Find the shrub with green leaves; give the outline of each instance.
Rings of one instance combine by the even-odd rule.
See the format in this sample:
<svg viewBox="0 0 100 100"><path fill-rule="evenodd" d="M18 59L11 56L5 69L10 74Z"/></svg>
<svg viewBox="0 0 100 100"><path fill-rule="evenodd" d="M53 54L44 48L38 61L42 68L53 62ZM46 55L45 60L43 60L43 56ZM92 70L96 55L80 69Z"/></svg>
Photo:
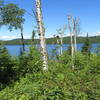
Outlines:
<svg viewBox="0 0 100 100"><path fill-rule="evenodd" d="M73 70L66 65L59 62L50 61L49 64L49 70L46 72L39 72L32 74L27 74L24 78L20 78L20 80L16 82L11 86L6 88L0 92L0 100L99 100L100 94L100 74L96 73L93 74L89 71L91 70L91 66L87 67L88 68L84 67L81 70L77 69L78 70Z"/></svg>
<svg viewBox="0 0 100 100"><path fill-rule="evenodd" d="M42 70L42 62L40 53L34 48L36 47L30 47L30 50L27 55L27 52L25 55L25 53L19 57L19 70L18 68L19 72L19 75L23 76L24 75L28 73L32 73L33 74L37 72Z"/></svg>
<svg viewBox="0 0 100 100"><path fill-rule="evenodd" d="M48 71L42 71L42 62L40 54L34 47L31 47L30 50L31 51L27 54L23 54L20 58L18 64L20 65L15 68L18 75L19 80L16 81L12 84L4 89L3 88L0 92L0 100L99 100L100 98L100 56L96 55L98 54L85 55L80 52L77 52L75 55L74 63L76 68L72 69L71 64L71 55L70 55L66 52L63 53L63 55L59 56L59 60L49 60L49 67ZM3 85L1 84L0 84L1 87Z"/></svg>

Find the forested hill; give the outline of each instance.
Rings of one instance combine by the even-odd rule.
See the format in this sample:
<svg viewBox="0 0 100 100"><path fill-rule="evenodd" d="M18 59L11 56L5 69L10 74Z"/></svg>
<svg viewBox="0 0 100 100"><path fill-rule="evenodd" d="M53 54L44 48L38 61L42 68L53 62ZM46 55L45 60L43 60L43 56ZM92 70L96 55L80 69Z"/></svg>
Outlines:
<svg viewBox="0 0 100 100"><path fill-rule="evenodd" d="M17 45L21 44L21 39L15 39L13 40L4 41L2 42L6 45ZM100 36L91 36L93 37L89 37L90 43L100 43ZM54 38L47 38L46 41L47 44L56 44L56 39ZM86 39L86 37L77 37L77 43L84 43ZM70 37L64 37L63 39L63 43L70 43ZM26 44L31 44L32 43L31 39L25 39L24 42ZM37 39L35 39L34 44L38 44L39 42L39 40Z"/></svg>

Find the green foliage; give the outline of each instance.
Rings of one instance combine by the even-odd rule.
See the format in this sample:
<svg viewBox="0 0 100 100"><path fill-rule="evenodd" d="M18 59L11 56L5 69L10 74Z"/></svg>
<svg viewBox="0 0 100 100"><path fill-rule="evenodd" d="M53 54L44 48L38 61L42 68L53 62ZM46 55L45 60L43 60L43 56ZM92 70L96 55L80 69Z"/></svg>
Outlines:
<svg viewBox="0 0 100 100"><path fill-rule="evenodd" d="M16 60L12 59L10 55L9 55L7 50L4 46L0 45L0 84L3 84L0 86L3 86L4 84L4 86L10 83L10 81L14 79L16 75L15 74L15 70L17 63L16 65ZM0 87L0 89L2 88L4 87Z"/></svg>
<svg viewBox="0 0 100 100"><path fill-rule="evenodd" d="M63 52L63 53L60 57L59 55L59 60L52 60L54 59L49 60L49 67L48 71L44 72L42 70L42 62L40 54L34 47L30 47L30 49L29 53L23 53L19 58L15 59L10 57L6 49L2 45L0 48L0 77L1 79L2 73L6 75L2 77L7 81L5 82L3 79L0 83L0 86L2 90L0 92L0 100L99 100L100 98L100 56L96 54L84 55L83 53L79 52L78 51L75 55L74 63L75 67L73 70L71 67L71 56L68 51ZM6 83L7 82L11 84L9 85ZM10 82L13 81L13 83ZM6 87L4 85L5 83Z"/></svg>
<svg viewBox="0 0 100 100"><path fill-rule="evenodd" d="M91 45L88 37L88 33L87 36L87 38L83 46L81 51L85 54L90 54Z"/></svg>
<svg viewBox="0 0 100 100"><path fill-rule="evenodd" d="M4 5L4 6L0 8L0 25L2 26L3 25L7 25L9 30L12 31L13 27L15 29L20 29L21 33L21 43L23 47L22 50L25 51L24 46L23 30L23 28L22 24L23 24L25 20L23 17L25 12L25 10L23 9L21 9L17 6L19 5L13 4L12 3L10 4Z"/></svg>
<svg viewBox="0 0 100 100"><path fill-rule="evenodd" d="M75 54L74 61L75 69L77 70L81 70L88 66L89 62L89 56L85 55L80 52L78 52Z"/></svg>
<svg viewBox="0 0 100 100"><path fill-rule="evenodd" d="M23 18L22 18L24 14L25 11L24 10L19 8L16 4L11 4L13 3L9 4L8 4L2 7L1 13L0 17L1 15L2 20L0 24L4 25L8 25L10 32L14 27L16 29L21 28L21 24L23 23L25 19Z"/></svg>
<svg viewBox="0 0 100 100"><path fill-rule="evenodd" d="M4 88L9 84L10 84L15 81L19 79L20 77L25 76L25 75L30 73L33 74L34 74L41 71L42 69L42 61L40 55L40 54L34 47L30 47L30 50L28 54L23 53L23 55L22 55L18 58L13 57L13 58L10 56L7 50L4 46L0 45L0 90Z"/></svg>
<svg viewBox="0 0 100 100"><path fill-rule="evenodd" d="M37 62L37 66L35 67L34 64L35 66L36 61L39 61L40 57L39 59L36 55L35 61L34 61L30 59L29 64L31 67L32 65L34 69L32 69L28 66L33 72L30 72L25 75L25 77L21 77L19 81L17 81L12 85L6 88L0 92L0 100L99 100L100 98L100 57L95 54L91 54L90 56L84 55L81 53L80 52L76 53L75 60L75 70L71 69L70 63L71 63L70 55L66 52L65 51L61 57L60 57L59 61L49 61L49 70L46 72L38 71L37 69L36 67L37 67L39 67L41 71L41 64ZM30 53L29 59L31 55L34 59L34 55L32 54L38 55L37 51L34 50L34 48L31 48L29 55ZM36 71L34 71L35 69L36 69ZM86 57L87 59L86 61ZM26 70L25 68L24 70ZM27 63L26 64L27 66Z"/></svg>
<svg viewBox="0 0 100 100"><path fill-rule="evenodd" d="M90 52L90 46L88 37L87 35L87 39L82 49L83 53L79 52L76 53L74 57L74 63L75 67L73 70L71 67L72 64L70 52L67 51L65 52L60 56L58 56L58 59L52 60L54 59L49 60L49 67L48 71L44 72L42 70L42 62L40 53L33 47L30 47L30 51L27 53L23 52L21 56L18 58L12 58L9 54L7 50L4 46L0 45L0 96L0 100L99 100L100 98L100 56L96 54L92 54L88 55ZM8 25L9 29L12 30L13 28L18 29L23 27L21 26L24 21L23 17L24 11L24 10L19 8L17 5L13 4L7 4L0 9L0 25ZM56 39L51 38L46 40L48 44L52 41L56 44ZM85 40L83 37L79 37L78 42L84 41ZM69 42L69 36L66 42L66 38L64 38L64 43ZM32 39L34 40L35 33L33 30L33 34ZM57 47L54 51L55 54L56 52L59 47ZM13 43L17 44L19 40L17 40ZM86 55L82 54L85 53ZM70 47L69 50L70 51Z"/></svg>
<svg viewBox="0 0 100 100"><path fill-rule="evenodd" d="M70 56L69 51L65 51L62 53L64 54L59 57L59 61L64 64L69 66L70 68L71 64L71 54Z"/></svg>
<svg viewBox="0 0 100 100"><path fill-rule="evenodd" d="M26 53L25 55L25 53L19 57L19 66L18 71L19 69L19 75L23 76L24 75L28 73L33 73L33 74L39 71L41 71L42 67L42 62L40 54L35 48L36 47L30 47L30 50L28 54Z"/></svg>

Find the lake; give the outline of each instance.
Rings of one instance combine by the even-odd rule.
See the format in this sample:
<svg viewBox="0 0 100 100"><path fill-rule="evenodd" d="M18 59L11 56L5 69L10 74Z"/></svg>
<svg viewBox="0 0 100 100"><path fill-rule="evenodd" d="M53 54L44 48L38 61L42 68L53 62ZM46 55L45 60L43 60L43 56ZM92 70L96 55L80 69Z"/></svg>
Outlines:
<svg viewBox="0 0 100 100"><path fill-rule="evenodd" d="M20 53L20 48L23 46L19 45L6 45L5 47L7 48L10 55L14 56L18 56ZM48 44L47 47L48 54L51 54L53 50L54 49L58 46L55 44ZM92 44L91 51L91 52L95 52L95 51L98 46L99 44L100 46L100 44L96 43L94 44ZM84 44L77 44L77 49L80 51L83 45ZM63 50L67 50L69 45L67 44L63 44ZM31 45L29 45L25 45L25 48L27 52L30 46ZM37 46L35 47L39 49L39 45L35 45Z"/></svg>

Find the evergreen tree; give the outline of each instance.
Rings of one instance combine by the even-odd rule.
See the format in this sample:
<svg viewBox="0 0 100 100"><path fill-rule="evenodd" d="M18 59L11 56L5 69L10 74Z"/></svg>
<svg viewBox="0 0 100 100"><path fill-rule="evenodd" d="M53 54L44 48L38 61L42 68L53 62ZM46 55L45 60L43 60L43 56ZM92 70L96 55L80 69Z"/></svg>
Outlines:
<svg viewBox="0 0 100 100"><path fill-rule="evenodd" d="M6 85L12 80L13 80L16 75L15 76L14 66L15 68L15 63L11 58L11 57L8 52L6 48L7 47L4 47L1 43L0 45L0 84L2 84ZM0 86L0 88L1 88L1 87Z"/></svg>
<svg viewBox="0 0 100 100"><path fill-rule="evenodd" d="M85 54L90 54L91 45L88 37L88 33L87 32L87 37L85 43L83 45L81 52Z"/></svg>

